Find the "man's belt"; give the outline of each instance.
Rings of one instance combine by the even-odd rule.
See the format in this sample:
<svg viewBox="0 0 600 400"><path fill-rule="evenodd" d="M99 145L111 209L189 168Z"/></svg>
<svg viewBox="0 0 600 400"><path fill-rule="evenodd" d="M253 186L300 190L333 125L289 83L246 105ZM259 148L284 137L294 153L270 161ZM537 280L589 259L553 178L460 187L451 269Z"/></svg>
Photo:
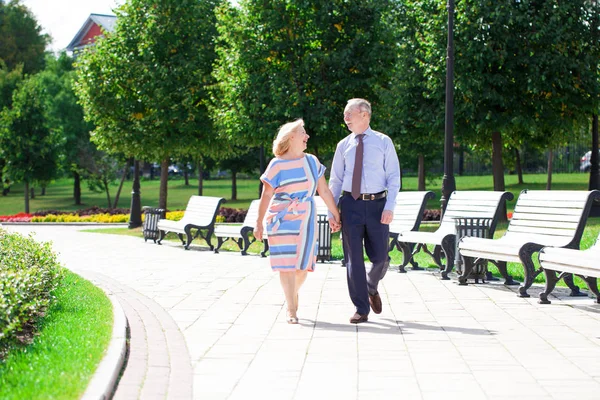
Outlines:
<svg viewBox="0 0 600 400"><path fill-rule="evenodd" d="M373 200L378 200L384 198L386 198L387 194L387 191L383 191L381 192L370 194L360 194L358 198L358 199L366 201ZM351 192L343 191L343 194L346 195L352 196Z"/></svg>

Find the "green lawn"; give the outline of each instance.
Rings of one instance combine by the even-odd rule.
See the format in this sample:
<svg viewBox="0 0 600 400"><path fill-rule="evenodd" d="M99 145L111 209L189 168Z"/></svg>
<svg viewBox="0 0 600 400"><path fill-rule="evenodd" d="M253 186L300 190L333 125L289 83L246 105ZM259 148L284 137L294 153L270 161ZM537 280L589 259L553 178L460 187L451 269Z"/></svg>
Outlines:
<svg viewBox="0 0 600 400"><path fill-rule="evenodd" d="M55 209L62 210L74 210L94 206L107 207L106 194L89 192L85 183L82 187L82 206L74 206L72 197L73 189L73 183L71 179L61 179L48 186L45 196L39 196L39 189L36 189L37 197L30 202L31 211ZM223 206L238 208L247 208L252 200L258 198L258 179L238 180L237 191L239 199L235 201L231 201L231 180L204 180L204 195L224 197L228 200ZM184 209L190 196L197 194L197 181L190 179L190 186L185 186L183 179L169 181L168 190L168 209L173 210ZM505 175L506 189L515 195L515 199L507 205L512 210L519 192L524 189L540 190L545 188L546 174L531 174L524 176L525 185L518 185L516 175ZM0 215L10 215L24 211L23 186L19 184L14 184L8 196L0 196ZM589 174L553 174L553 190L587 190ZM485 176L456 176L456 185L458 190L491 190L493 186L492 175ZM141 181L141 192L142 206L158 206L159 180ZM436 198L428 203L428 208L433 209L440 208L439 201L441 194L441 176L427 188L436 193ZM125 182L118 207L129 208L130 204L131 182ZM403 182L403 190L417 190L417 177L404 177ZM115 196L116 186L111 189L111 197Z"/></svg>
<svg viewBox="0 0 600 400"><path fill-rule="evenodd" d="M65 278L55 294L56 300L38 326L39 332L31 345L12 348L4 362L0 362L0 399L6 400L39 399L79 399L84 392L107 348L112 334L113 315L111 302L102 290L75 274L65 270Z"/></svg>

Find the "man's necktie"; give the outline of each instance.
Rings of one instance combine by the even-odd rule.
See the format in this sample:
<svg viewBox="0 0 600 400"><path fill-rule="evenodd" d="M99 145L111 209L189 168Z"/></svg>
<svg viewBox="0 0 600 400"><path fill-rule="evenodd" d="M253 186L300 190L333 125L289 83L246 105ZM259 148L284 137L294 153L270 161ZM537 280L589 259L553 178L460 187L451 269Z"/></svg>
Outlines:
<svg viewBox="0 0 600 400"><path fill-rule="evenodd" d="M360 194L362 173L363 165L363 147L364 149L363 140L364 134L359 134L361 135L357 135L358 143L356 150L354 168L353 172L352 185L352 189L351 193L353 198L357 200Z"/></svg>

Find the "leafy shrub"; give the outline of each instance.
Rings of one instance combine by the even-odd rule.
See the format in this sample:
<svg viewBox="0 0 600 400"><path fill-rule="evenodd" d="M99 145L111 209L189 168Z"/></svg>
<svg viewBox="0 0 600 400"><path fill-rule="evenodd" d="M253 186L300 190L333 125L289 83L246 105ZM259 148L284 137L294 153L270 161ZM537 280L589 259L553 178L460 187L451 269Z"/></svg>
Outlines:
<svg viewBox="0 0 600 400"><path fill-rule="evenodd" d="M441 210L437 209L425 209L423 215L423 221L440 221L441 219Z"/></svg>
<svg viewBox="0 0 600 400"><path fill-rule="evenodd" d="M6 232L0 229L0 360L10 344L25 340L34 330L34 324L38 318L42 316L53 299L52 293L58 286L62 277L61 268L57 260L56 254L52 251L50 243L38 243L31 237L25 237L19 234Z"/></svg>
<svg viewBox="0 0 600 400"><path fill-rule="evenodd" d="M239 222L243 222L246 216L248 210L242 209L238 209L223 207L221 207L218 214L224 218L224 222L230 223Z"/></svg>

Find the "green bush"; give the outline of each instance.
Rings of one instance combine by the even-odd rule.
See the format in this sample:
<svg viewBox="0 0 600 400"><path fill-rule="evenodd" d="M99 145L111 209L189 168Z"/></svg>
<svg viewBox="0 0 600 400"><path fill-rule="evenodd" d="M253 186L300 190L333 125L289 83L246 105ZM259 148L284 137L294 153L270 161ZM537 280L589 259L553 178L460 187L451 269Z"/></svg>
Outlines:
<svg viewBox="0 0 600 400"><path fill-rule="evenodd" d="M9 233L0 229L0 360L10 345L16 343L24 337L30 337L33 332L35 321L42 316L53 299L53 292L57 287L62 277L61 268L57 260L56 254L52 251L50 243L38 243L31 237L26 237L19 234Z"/></svg>

